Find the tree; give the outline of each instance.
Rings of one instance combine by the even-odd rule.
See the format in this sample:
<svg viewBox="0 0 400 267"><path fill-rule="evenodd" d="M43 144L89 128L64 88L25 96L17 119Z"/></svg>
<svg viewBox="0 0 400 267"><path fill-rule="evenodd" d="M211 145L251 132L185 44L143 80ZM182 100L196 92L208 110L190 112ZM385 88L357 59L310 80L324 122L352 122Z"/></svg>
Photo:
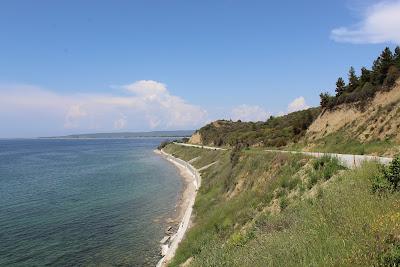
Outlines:
<svg viewBox="0 0 400 267"><path fill-rule="evenodd" d="M388 47L386 47L381 54L380 59L381 57L381 74L385 76L387 76L386 75L388 71L390 66L393 65L394 61L392 60L394 59L393 55L391 51Z"/></svg>
<svg viewBox="0 0 400 267"><path fill-rule="evenodd" d="M394 63L397 67L398 68L400 69L400 48L398 45L395 49L394 58Z"/></svg>
<svg viewBox="0 0 400 267"><path fill-rule="evenodd" d="M379 56L373 63L372 67L371 78L371 82L375 85L377 85L381 84L381 59Z"/></svg>
<svg viewBox="0 0 400 267"><path fill-rule="evenodd" d="M364 67L361 68L361 72L360 81L361 85L363 85L368 82L370 82L371 78L371 71Z"/></svg>
<svg viewBox="0 0 400 267"><path fill-rule="evenodd" d="M324 108L328 107L330 102L332 98L329 93L325 92L326 93L321 93L320 96L320 105L323 109Z"/></svg>
<svg viewBox="0 0 400 267"><path fill-rule="evenodd" d="M346 89L346 85L342 77L339 77L336 83L336 90L335 88L336 96L338 97L344 93Z"/></svg>
<svg viewBox="0 0 400 267"><path fill-rule="evenodd" d="M390 66L390 67L386 76L386 78L384 82L384 86L387 86L385 87L390 88L395 85L396 81L400 76L400 72L398 68L395 66Z"/></svg>
<svg viewBox="0 0 400 267"><path fill-rule="evenodd" d="M349 83L348 87L350 92L354 91L358 86L359 84L359 79L355 73L355 71L354 67L350 67L349 74L348 73Z"/></svg>

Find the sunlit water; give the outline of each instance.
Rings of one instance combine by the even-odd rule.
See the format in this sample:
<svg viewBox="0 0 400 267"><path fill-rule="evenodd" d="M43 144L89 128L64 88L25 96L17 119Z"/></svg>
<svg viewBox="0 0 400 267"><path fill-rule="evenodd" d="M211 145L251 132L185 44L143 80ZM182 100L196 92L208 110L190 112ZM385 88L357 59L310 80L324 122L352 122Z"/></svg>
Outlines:
<svg viewBox="0 0 400 267"><path fill-rule="evenodd" d="M163 236L165 219L172 215L182 186L182 182L176 169L169 163L153 153L153 149L163 140L148 138L142 139L98 140L0 140L0 266L142 266L155 265L159 257L159 241Z"/></svg>

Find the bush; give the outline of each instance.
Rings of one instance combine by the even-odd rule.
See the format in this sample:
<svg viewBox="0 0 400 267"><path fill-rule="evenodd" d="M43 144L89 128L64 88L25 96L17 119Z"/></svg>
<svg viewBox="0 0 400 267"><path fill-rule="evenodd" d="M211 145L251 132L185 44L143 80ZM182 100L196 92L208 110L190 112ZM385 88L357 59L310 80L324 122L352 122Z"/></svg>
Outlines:
<svg viewBox="0 0 400 267"><path fill-rule="evenodd" d="M310 175L309 173L309 178L307 186L310 189L322 178L326 181L330 179L338 170L344 169L344 167L340 165L340 164L337 158L325 155L323 156L315 159L312 164L313 166L313 171Z"/></svg>
<svg viewBox="0 0 400 267"><path fill-rule="evenodd" d="M393 159L393 160L389 165L389 166L383 169L383 174L386 180L390 183L392 190L398 190L400 189L399 185L400 181L400 154Z"/></svg>
<svg viewBox="0 0 400 267"><path fill-rule="evenodd" d="M397 155L388 166L382 166L381 168L380 175L378 175L372 179L372 190L375 194L375 192L394 191L400 191L400 155Z"/></svg>
<svg viewBox="0 0 400 267"><path fill-rule="evenodd" d="M400 266L400 240L397 239L399 238L393 238L392 236L391 240L387 240L390 246L390 248L381 256L380 263L381 266Z"/></svg>
<svg viewBox="0 0 400 267"><path fill-rule="evenodd" d="M400 72L398 68L394 66L391 66L388 71L387 76L384 82L384 86L388 87L389 88L395 85L396 80L400 77Z"/></svg>

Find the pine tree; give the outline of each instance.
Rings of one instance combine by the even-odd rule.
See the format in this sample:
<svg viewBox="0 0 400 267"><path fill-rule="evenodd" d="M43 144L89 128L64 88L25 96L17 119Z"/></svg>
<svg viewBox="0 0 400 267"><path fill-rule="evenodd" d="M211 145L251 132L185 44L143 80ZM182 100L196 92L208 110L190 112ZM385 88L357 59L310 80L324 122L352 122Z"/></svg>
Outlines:
<svg viewBox="0 0 400 267"><path fill-rule="evenodd" d="M320 96L320 105L323 109L324 108L328 107L330 101L332 97L331 97L329 93L325 92L327 93L321 93Z"/></svg>
<svg viewBox="0 0 400 267"><path fill-rule="evenodd" d="M336 96L338 97L344 93L346 89L346 85L342 77L339 77L336 83L336 90L335 88Z"/></svg>
<svg viewBox="0 0 400 267"><path fill-rule="evenodd" d="M400 69L400 48L398 45L395 49L394 58L394 63L397 67L398 68Z"/></svg>
<svg viewBox="0 0 400 267"><path fill-rule="evenodd" d="M350 92L354 91L358 86L359 84L359 79L355 73L354 67L351 67L349 71L348 77L349 79L349 83L348 87Z"/></svg>
<svg viewBox="0 0 400 267"><path fill-rule="evenodd" d="M381 73L381 57L378 57L373 63L372 67L371 78L371 82L375 85L377 85L381 84L381 77L380 79Z"/></svg>
<svg viewBox="0 0 400 267"><path fill-rule="evenodd" d="M371 71L364 67L361 68L361 72L360 81L361 85L363 85L367 82L370 82L371 78Z"/></svg>
<svg viewBox="0 0 400 267"><path fill-rule="evenodd" d="M390 66L393 65L394 61L394 58L392 53L388 46L386 47L381 54L380 59L381 57L381 74L385 77L388 71Z"/></svg>

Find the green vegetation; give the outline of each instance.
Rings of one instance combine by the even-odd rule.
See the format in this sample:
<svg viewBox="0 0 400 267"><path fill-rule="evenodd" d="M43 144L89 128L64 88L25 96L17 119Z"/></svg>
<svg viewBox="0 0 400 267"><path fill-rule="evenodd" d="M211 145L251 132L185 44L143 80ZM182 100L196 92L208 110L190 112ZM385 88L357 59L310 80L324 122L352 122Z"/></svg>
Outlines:
<svg viewBox="0 0 400 267"><path fill-rule="evenodd" d="M381 167L375 163L369 163L356 170L346 170L333 159L326 157L315 159L303 156L267 152L255 149L238 149L234 152L230 151L214 151L169 145L165 149L186 160L201 157L192 163L198 168L215 161L219 162L202 172L202 184L196 200L194 211L195 215L194 224L180 245L171 266L178 266L191 258L191 266L355 266L398 266L400 259L400 192L397 190L383 196L371 192L372 178L381 175ZM391 175L399 171L398 162L388 167ZM239 155L236 162L232 160L232 153Z"/></svg>
<svg viewBox="0 0 400 267"><path fill-rule="evenodd" d="M371 71L364 67L362 68L360 77L357 76L353 67L350 68L348 75L348 83L347 85L342 77L339 77L336 83L335 96L332 96L328 93L321 93L320 96L321 101L320 102L321 107L331 109L341 104L345 103L364 102L373 97L377 91L386 91L391 89L395 83L395 82L400 76L400 47L396 47L394 55L388 47L386 47L378 58L374 62Z"/></svg>
<svg viewBox="0 0 400 267"><path fill-rule="evenodd" d="M395 146L395 143L389 139L385 140L378 140L365 142L355 139L341 131L342 132L336 132L329 135L320 140L314 141L314 145L312 151L320 152L325 153L341 153L350 154L365 155L372 154L383 155L387 151ZM300 149L302 148L301 144L297 146L293 146L293 149Z"/></svg>
<svg viewBox="0 0 400 267"><path fill-rule="evenodd" d="M281 147L292 142L297 142L304 134L307 129L320 113L320 108L312 108L305 110L291 113L287 115L279 117L275 117L271 116L266 122L245 122L237 121L237 122L222 120L209 124L201 128L199 131L202 137L203 144L209 144L217 146L233 146L240 144L247 146L257 145L269 147Z"/></svg>
<svg viewBox="0 0 400 267"><path fill-rule="evenodd" d="M400 129L400 124L397 118L400 113L399 102L394 100L395 94L384 101L384 96L378 100L383 102L369 109L369 103L378 91L389 91L393 89L396 82L400 77L400 47L396 47L394 54L389 48L385 48L378 58L374 61L371 71L363 66L358 77L354 68L350 68L347 81L340 76L336 83L336 93L333 97L328 93L322 93L320 107L295 112L279 117L271 117L265 121L253 122L248 122L225 120L218 120L203 127L197 131L201 138L201 143L205 145L232 147L239 146L249 148L259 147L275 149L303 149L321 152L329 152L359 154L391 155L398 153L399 149L398 145L399 139L395 129ZM354 103L350 106L346 125L342 126L333 116L332 110L344 103ZM312 124L320 115L321 119L311 131L307 132ZM333 120L331 128L329 120ZM319 125L320 121L324 121L323 125ZM353 106L359 110L352 110Z"/></svg>
<svg viewBox="0 0 400 267"><path fill-rule="evenodd" d="M388 165L390 166L382 166L381 169L381 173L378 175L372 178L372 190L375 194L377 192L382 193L400 191L400 154L393 159L393 161Z"/></svg>

